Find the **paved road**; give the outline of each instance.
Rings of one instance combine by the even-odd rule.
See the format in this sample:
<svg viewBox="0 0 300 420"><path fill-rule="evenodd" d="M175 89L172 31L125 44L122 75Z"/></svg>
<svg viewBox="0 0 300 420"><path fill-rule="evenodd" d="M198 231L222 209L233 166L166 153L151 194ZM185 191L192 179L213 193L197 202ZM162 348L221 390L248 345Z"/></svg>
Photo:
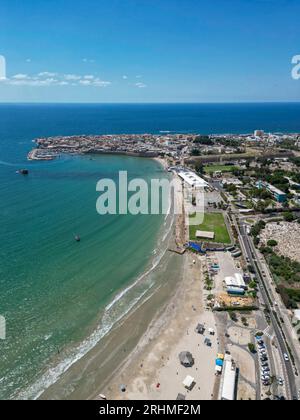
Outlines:
<svg viewBox="0 0 300 420"><path fill-rule="evenodd" d="M278 342L281 354L282 363L285 368L288 386L287 386L290 400L293 396L297 396L297 389L295 379L293 366L291 361L287 362L284 361L283 354L285 353L289 354L287 346L284 339L277 319L273 313L272 308L270 308L270 313L271 323L274 329L275 334ZM269 308L271 303L269 300L266 290L266 286L262 275L255 259L255 252L254 247L249 238L246 232L245 226L242 221L240 229L242 244L250 263L253 267L255 271L256 276L261 286L260 290L264 301Z"/></svg>

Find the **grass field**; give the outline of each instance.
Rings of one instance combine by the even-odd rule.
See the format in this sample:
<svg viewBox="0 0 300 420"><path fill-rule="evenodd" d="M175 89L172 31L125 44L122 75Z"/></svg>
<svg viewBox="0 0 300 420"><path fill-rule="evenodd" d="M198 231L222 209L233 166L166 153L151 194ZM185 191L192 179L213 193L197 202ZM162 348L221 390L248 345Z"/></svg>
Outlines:
<svg viewBox="0 0 300 420"><path fill-rule="evenodd" d="M231 239L227 229L223 214L221 213L206 213L204 217L204 221L201 225L195 226L190 226L190 240L197 240L196 235L196 230L209 231L213 231L215 234L215 238L213 242L218 243L231 244Z"/></svg>
<svg viewBox="0 0 300 420"><path fill-rule="evenodd" d="M227 172L231 172L235 169L239 169L235 166L231 165L206 165L208 166L204 166L204 172L207 174L211 174L217 171Z"/></svg>

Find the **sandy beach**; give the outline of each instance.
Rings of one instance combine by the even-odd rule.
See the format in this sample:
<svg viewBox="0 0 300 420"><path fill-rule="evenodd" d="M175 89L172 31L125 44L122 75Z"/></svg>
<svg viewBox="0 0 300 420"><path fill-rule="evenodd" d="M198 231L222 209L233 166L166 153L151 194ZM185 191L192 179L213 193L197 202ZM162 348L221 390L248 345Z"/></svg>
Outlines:
<svg viewBox="0 0 300 420"><path fill-rule="evenodd" d="M204 309L202 291L202 273L201 260L199 256L194 265L194 256L186 254L184 258L184 272L183 279L176 293L161 316L153 322L135 350L129 357L119 372L110 382L105 392L108 399L123 399L136 400L140 399L151 400L174 400L180 392L188 399L208 400L217 397L213 395L215 380L215 359L218 349L217 337L208 335L207 328L216 328L213 313ZM194 357L195 363L192 368L185 368L180 364L178 356L181 351L190 351ZM191 391L186 390L182 383L188 374L195 378L195 385ZM204 324L206 328L205 335L198 335L195 330L198 323ZM212 340L212 347L207 347L204 343L205 336ZM126 386L126 392L122 392L120 388L122 384Z"/></svg>
<svg viewBox="0 0 300 420"><path fill-rule="evenodd" d="M212 328L217 331L213 313L205 309L205 305L203 293L204 279L203 270L205 270L203 257L186 253L179 257L182 271L181 278L162 311L157 314L135 348L128 356L126 360L111 379L105 389L101 390L109 399L116 400L120 399L137 400L175 400L179 393L184 395L186 399L208 400L217 398L218 388L218 382L215 375L215 360L218 350L218 338L208 334L208 329ZM177 216L174 228L173 248L178 251L188 239L184 212ZM188 351L192 353L194 360L194 365L188 369L180 364L179 354L184 351ZM196 380L192 390L187 390L182 383L188 374ZM199 334L194 330L199 323L204 325L206 329L204 336ZM182 206L182 188L178 188L175 199L180 206ZM205 343L205 338L210 338L212 344L209 348Z"/></svg>

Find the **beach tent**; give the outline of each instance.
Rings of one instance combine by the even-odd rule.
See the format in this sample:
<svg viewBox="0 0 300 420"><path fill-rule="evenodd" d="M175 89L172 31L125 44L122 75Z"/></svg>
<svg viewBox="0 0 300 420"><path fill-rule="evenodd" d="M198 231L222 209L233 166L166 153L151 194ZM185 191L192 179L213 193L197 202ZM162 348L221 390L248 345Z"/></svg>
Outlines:
<svg viewBox="0 0 300 420"><path fill-rule="evenodd" d="M185 400L186 399L185 395L184 395L180 393L179 393L176 399L177 400Z"/></svg>
<svg viewBox="0 0 300 420"><path fill-rule="evenodd" d="M205 329L204 325L200 324L198 324L196 328L196 332L199 334L202 334L203 335L205 331Z"/></svg>
<svg viewBox="0 0 300 420"><path fill-rule="evenodd" d="M191 353L186 351L179 353L179 359L181 364L186 367L192 367L194 364L194 359Z"/></svg>
<svg viewBox="0 0 300 420"><path fill-rule="evenodd" d="M184 387L190 390L192 389L195 383L195 379L193 377L189 376L187 376L183 382Z"/></svg>
<svg viewBox="0 0 300 420"><path fill-rule="evenodd" d="M210 335L215 335L215 333L214 329L210 328L209 327L208 331Z"/></svg>
<svg viewBox="0 0 300 420"><path fill-rule="evenodd" d="M206 337L204 342L207 346L211 347L212 345L211 340L207 338Z"/></svg>
<svg viewBox="0 0 300 420"><path fill-rule="evenodd" d="M215 370L218 374L222 373L223 367L221 366L217 366L216 365Z"/></svg>
<svg viewBox="0 0 300 420"><path fill-rule="evenodd" d="M224 359L224 354L220 354L222 353L218 354L217 355L217 359L225 360Z"/></svg>
<svg viewBox="0 0 300 420"><path fill-rule="evenodd" d="M222 367L224 363L225 362L221 359L217 359L216 362L216 366L218 366Z"/></svg>

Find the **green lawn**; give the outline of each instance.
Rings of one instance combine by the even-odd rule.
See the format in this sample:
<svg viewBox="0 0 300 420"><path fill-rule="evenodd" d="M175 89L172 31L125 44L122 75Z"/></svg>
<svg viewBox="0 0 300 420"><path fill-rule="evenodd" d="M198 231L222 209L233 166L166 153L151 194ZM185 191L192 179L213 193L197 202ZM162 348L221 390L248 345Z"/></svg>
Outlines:
<svg viewBox="0 0 300 420"><path fill-rule="evenodd" d="M233 166L221 165L207 165L209 166L204 166L204 172L208 174L212 174L217 171L227 172L231 172L235 169L239 169L237 167L232 165Z"/></svg>
<svg viewBox="0 0 300 420"><path fill-rule="evenodd" d="M190 240L197 240L196 235L196 230L209 231L213 231L215 234L215 238L213 242L220 243L229 244L231 243L231 239L227 229L223 214L221 213L206 213L204 217L204 221L201 225L195 226L190 226L189 231L190 229Z"/></svg>

